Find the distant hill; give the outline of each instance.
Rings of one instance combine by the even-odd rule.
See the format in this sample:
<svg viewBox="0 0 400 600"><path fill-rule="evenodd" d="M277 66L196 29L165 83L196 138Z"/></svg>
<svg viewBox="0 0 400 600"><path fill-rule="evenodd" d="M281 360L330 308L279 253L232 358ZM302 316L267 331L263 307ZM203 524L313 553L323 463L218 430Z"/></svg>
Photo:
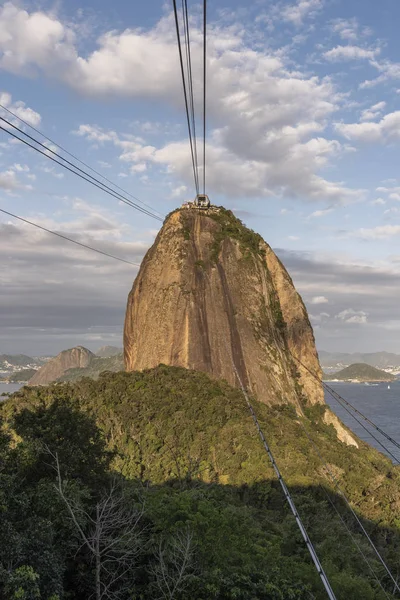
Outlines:
<svg viewBox="0 0 400 600"><path fill-rule="evenodd" d="M57 381L74 382L84 377L88 377L92 379L97 380L100 374L105 371L112 372L124 371L124 361L122 352L114 356L111 356L107 358L95 357L92 358L89 364L86 368L75 368L67 370Z"/></svg>
<svg viewBox="0 0 400 600"><path fill-rule="evenodd" d="M16 355L2 354L0 356L0 368L5 370L11 366L27 366L37 361L38 360L26 355L20 354Z"/></svg>
<svg viewBox="0 0 400 600"><path fill-rule="evenodd" d="M400 372L400 355L398 354L386 352L362 353L331 353L322 350L318 352L321 365L323 369L330 368L342 368L353 364L364 363L380 369L390 369L391 372Z"/></svg>
<svg viewBox="0 0 400 600"><path fill-rule="evenodd" d="M10 383L26 383L37 373L37 369L31 369L24 369L15 372L7 376L0 380L1 381L6 381Z"/></svg>
<svg viewBox="0 0 400 600"><path fill-rule="evenodd" d="M97 356L101 358L107 358L121 354L123 352L122 348L119 348L114 346L106 345L107 346L103 346L97 350L95 354Z"/></svg>
<svg viewBox="0 0 400 600"><path fill-rule="evenodd" d="M87 367L95 356L90 350L81 346L77 346L77 347L63 351L49 361L30 379L29 384L32 385L46 385L57 380L68 370L72 368L83 368Z"/></svg>
<svg viewBox="0 0 400 600"><path fill-rule="evenodd" d="M355 363L338 372L324 375L324 380L338 380L343 381L356 380L364 382L389 381L393 381L397 378L391 374L364 363Z"/></svg>

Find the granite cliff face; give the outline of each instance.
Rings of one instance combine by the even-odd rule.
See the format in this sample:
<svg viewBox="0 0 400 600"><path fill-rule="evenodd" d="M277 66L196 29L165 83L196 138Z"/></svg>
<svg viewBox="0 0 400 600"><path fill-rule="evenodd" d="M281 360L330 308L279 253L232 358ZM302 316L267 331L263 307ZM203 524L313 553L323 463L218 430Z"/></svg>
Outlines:
<svg viewBox="0 0 400 600"><path fill-rule="evenodd" d="M77 368L84 368L88 366L95 356L91 351L81 346L77 346L77 347L63 351L49 361L42 367L37 372L29 381L29 385L46 385L60 378L67 370Z"/></svg>
<svg viewBox="0 0 400 600"><path fill-rule="evenodd" d="M269 404L291 403L300 409L302 394L313 404L324 402L321 384L298 364L293 355L321 378L321 373L312 330L305 307L282 263L260 236L249 230L229 211L222 208L204 212L193 209L180 209L168 216L155 242L145 257L128 299L124 333L125 366L127 370L141 370L154 367L161 363L203 371L218 379L224 379L234 386L239 384L235 369L243 383L259 400Z"/></svg>

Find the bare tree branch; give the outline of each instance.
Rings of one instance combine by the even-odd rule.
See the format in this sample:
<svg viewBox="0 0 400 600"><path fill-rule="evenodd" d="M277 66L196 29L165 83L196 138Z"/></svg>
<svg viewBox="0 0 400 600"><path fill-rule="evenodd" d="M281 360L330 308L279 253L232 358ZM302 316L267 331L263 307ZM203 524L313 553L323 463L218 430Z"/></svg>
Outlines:
<svg viewBox="0 0 400 600"><path fill-rule="evenodd" d="M124 487L115 479L111 480L109 487L96 504L94 518L67 496L61 474L61 469L58 455L46 447L46 450L53 460L58 483L54 486L65 505L76 529L82 541L80 548L86 546L95 563L94 597L99 600L126 598L126 594L131 585L131 580L124 581L134 568L136 559L140 553L143 528L141 522L144 512L144 505L143 496L139 499L141 503L137 506L137 499L128 495ZM83 516L90 529L86 531L79 521L78 516Z"/></svg>

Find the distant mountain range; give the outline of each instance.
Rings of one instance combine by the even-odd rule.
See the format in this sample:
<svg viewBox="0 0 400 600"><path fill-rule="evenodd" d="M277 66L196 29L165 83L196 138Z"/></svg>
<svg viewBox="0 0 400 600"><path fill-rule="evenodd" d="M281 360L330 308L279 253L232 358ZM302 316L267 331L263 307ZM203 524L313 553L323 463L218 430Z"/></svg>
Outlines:
<svg viewBox="0 0 400 600"><path fill-rule="evenodd" d="M383 370L389 373L396 374L400 374L400 355L387 352L361 353L332 353L324 351L319 351L319 355L321 366L325 372L334 372L356 363L363 363Z"/></svg>
<svg viewBox="0 0 400 600"><path fill-rule="evenodd" d="M49 358L41 357L32 357L21 354L16 355L0 354L0 379L3 379L11 381L25 381L29 380L33 373L46 363Z"/></svg>

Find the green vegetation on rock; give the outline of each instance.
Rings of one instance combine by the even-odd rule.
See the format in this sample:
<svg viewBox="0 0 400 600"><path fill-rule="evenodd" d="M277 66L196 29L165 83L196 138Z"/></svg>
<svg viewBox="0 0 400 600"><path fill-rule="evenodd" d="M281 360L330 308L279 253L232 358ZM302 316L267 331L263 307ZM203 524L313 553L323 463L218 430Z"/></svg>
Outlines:
<svg viewBox="0 0 400 600"><path fill-rule="evenodd" d="M253 255L265 258L264 242L261 236L245 226L240 219L235 216L232 211L228 210L223 207L218 207L218 211L211 211L204 214L216 221L220 226L219 232L215 235L211 253L211 260L215 263L217 260L221 244L225 238L233 239L238 241L245 258Z"/></svg>
<svg viewBox="0 0 400 600"><path fill-rule="evenodd" d="M336 380L345 381L356 380L362 382L391 381L393 381L397 378L391 374L364 363L357 363L331 374L324 374L324 380Z"/></svg>
<svg viewBox="0 0 400 600"><path fill-rule="evenodd" d="M121 600L164 598L203 600L325 600L326 596L263 448L240 391L198 372L163 366L144 372L102 374L97 381L87 378L75 382L21 390L0 406L5 433L0 434L0 598L86 599L96 591L93 558L81 538L55 486L54 456L58 456L63 488L79 518L80 528L89 535L98 516L98 508L108 493L126 512L137 506L140 517L135 529L137 552L117 582ZM323 423L324 406L304 407L307 416L299 418L289 406L268 407L254 401L254 408L338 598L349 600L385 600L393 589L340 497L335 493L304 432L306 427L388 563L396 574L400 544L399 472L388 459L360 441L360 450L340 443L333 428ZM335 505L388 591L385 597L329 503L328 496ZM162 595L161 574L167 572L168 580L177 584L182 554L188 558L173 595ZM120 529L108 533L117 550L122 545Z"/></svg>

